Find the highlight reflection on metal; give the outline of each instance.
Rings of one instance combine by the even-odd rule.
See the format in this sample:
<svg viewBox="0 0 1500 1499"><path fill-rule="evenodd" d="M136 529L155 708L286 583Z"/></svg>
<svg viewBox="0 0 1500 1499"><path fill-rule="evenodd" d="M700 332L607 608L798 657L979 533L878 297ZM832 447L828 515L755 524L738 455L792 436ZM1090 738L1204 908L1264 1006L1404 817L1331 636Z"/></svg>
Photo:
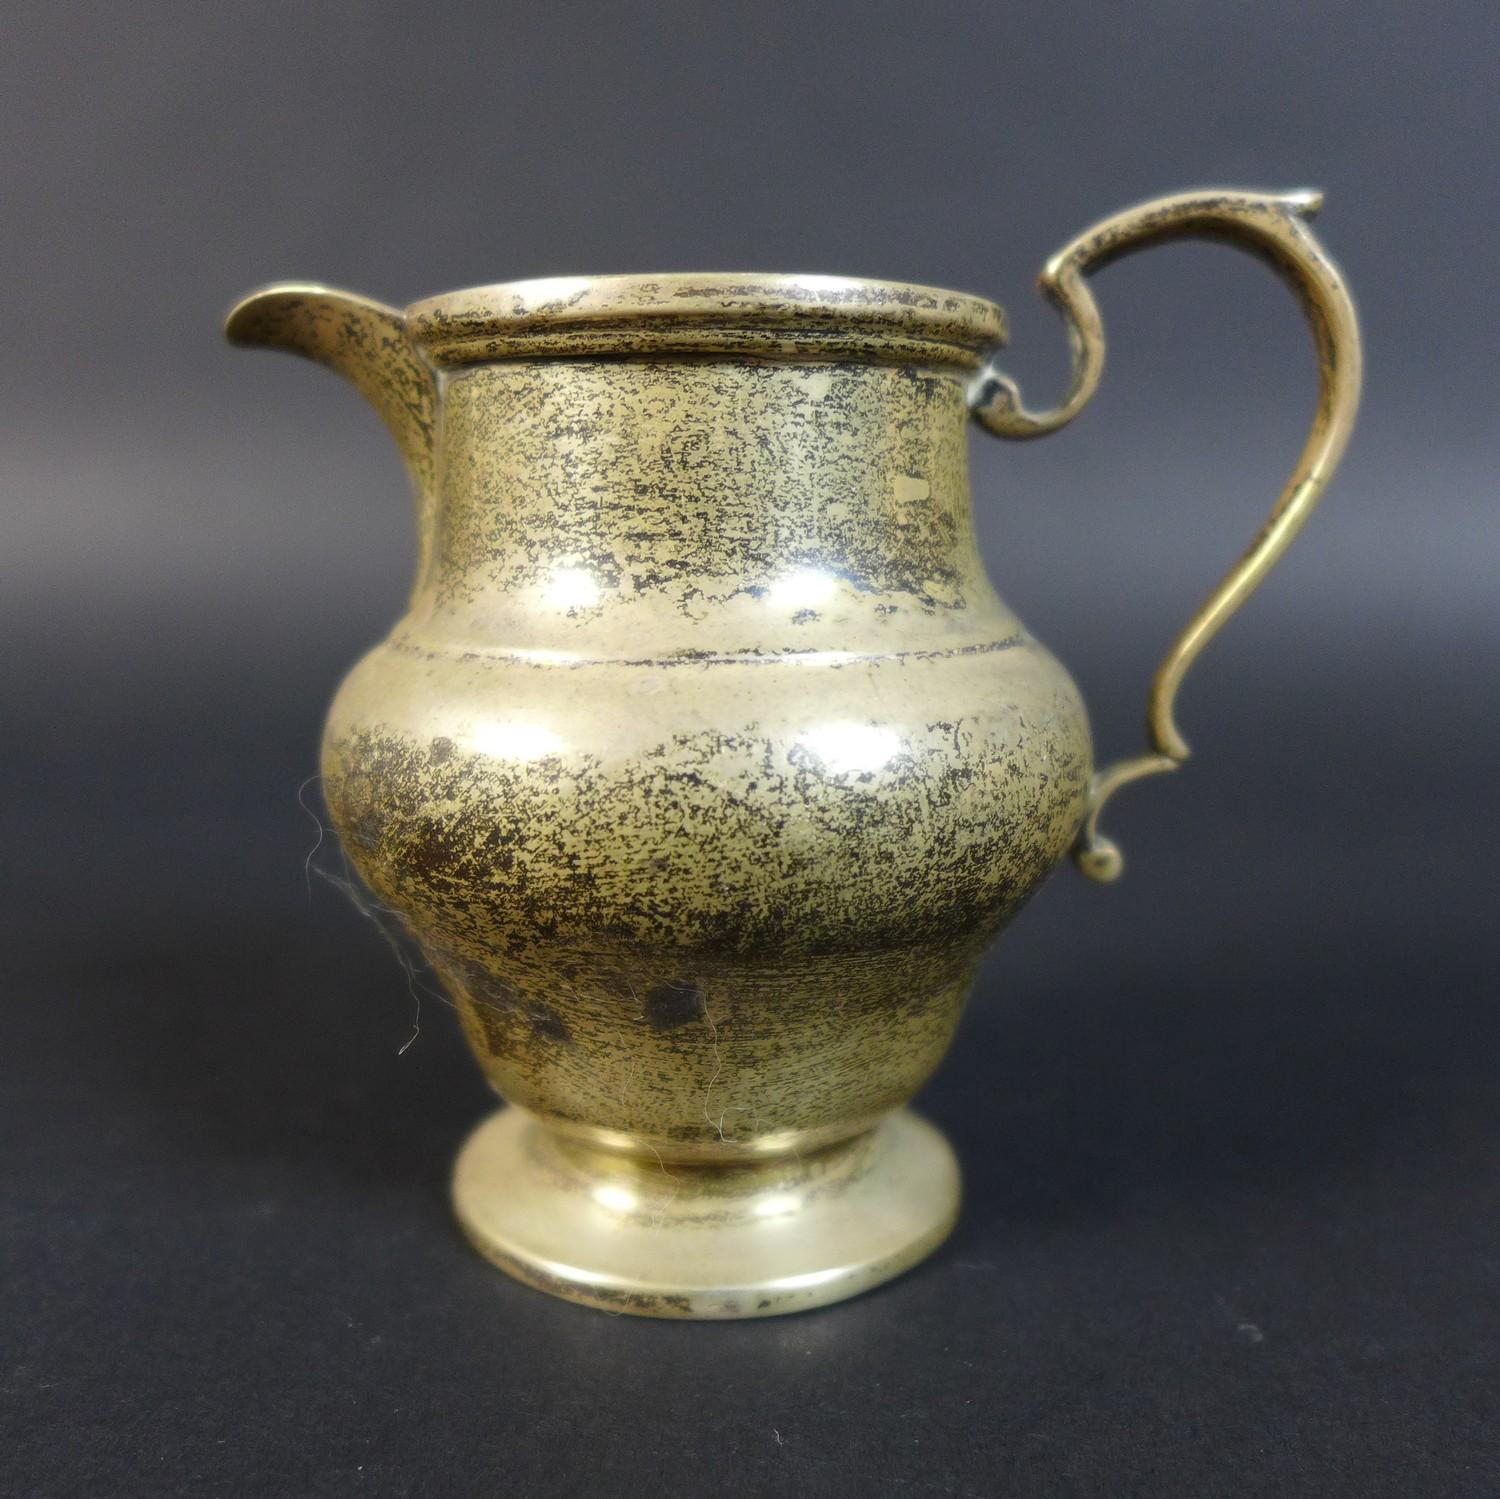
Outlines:
<svg viewBox="0 0 1500 1499"><path fill-rule="evenodd" d="M632 1214L639 1210L640 1201L636 1194L624 1187L611 1182L602 1182L593 1187L592 1196L597 1204L615 1213Z"/></svg>
<svg viewBox="0 0 1500 1499"><path fill-rule="evenodd" d="M562 738L544 725L526 722L496 721L477 725L467 736L468 748L490 759L502 761L528 761L559 753L566 747Z"/></svg>
<svg viewBox="0 0 1500 1499"><path fill-rule="evenodd" d="M476 1129L457 1160L453 1192L458 1219L483 1254L526 1283L595 1306L665 1317L757 1317L835 1301L897 1275L942 1242L959 1206L959 1172L943 1136L904 1108L945 1054L985 947L1070 848L1096 878L1118 872L1118 853L1097 833L1098 812L1116 787L1186 756L1171 711L1182 673L1305 521L1347 439L1360 382L1358 332L1344 285L1304 225L1313 197L1216 192L1162 200L1104 221L1049 262L1042 285L1064 313L1076 354L1072 389L1056 411L1033 414L989 364L1006 320L986 299L898 282L753 274L562 278L467 289L398 310L309 283L269 287L230 313L230 339L296 351L349 377L393 432L416 491L419 556L407 614L339 687L325 728L322 784L350 861L407 926L451 992L476 1059L509 1106ZM1072 419L1098 384L1105 345L1085 275L1124 251L1182 233L1230 239L1268 258L1304 299L1322 358L1323 393L1310 442L1266 529L1169 653L1152 692L1149 754L1095 774L1085 713L1073 681L993 590L976 548L965 454L969 415L1005 437L1037 436Z"/></svg>
<svg viewBox="0 0 1500 1499"><path fill-rule="evenodd" d="M767 591L769 602L777 608L789 610L816 609L827 603L837 593L838 579L828 572L804 566L775 579Z"/></svg>
<svg viewBox="0 0 1500 1499"><path fill-rule="evenodd" d="M597 580L587 569L576 566L565 566L554 569L542 593L546 603L562 610L591 608L599 604L601 591Z"/></svg>
<svg viewBox="0 0 1500 1499"><path fill-rule="evenodd" d="M806 747L830 774L871 773L884 769L902 751L900 734L889 727L855 722L835 722L810 730L798 742Z"/></svg>

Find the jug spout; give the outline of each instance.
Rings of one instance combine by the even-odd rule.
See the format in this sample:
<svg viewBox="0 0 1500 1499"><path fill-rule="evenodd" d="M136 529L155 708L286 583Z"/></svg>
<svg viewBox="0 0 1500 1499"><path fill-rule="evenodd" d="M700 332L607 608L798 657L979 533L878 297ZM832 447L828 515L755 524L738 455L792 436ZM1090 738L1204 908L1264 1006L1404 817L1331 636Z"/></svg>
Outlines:
<svg viewBox="0 0 1500 1499"><path fill-rule="evenodd" d="M435 509L439 386L436 371L409 337L403 315L398 310L366 298L313 283L282 283L251 293L232 309L225 322L225 336L234 345L286 349L334 369L352 383L376 409L397 443L416 493L420 554L418 581L425 575Z"/></svg>

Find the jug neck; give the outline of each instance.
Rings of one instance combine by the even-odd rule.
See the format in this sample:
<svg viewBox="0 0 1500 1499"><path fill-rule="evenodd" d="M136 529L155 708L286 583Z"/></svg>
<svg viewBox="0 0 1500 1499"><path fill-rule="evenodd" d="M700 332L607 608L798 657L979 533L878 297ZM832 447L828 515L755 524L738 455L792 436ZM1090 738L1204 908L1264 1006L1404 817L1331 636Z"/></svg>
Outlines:
<svg viewBox="0 0 1500 1499"><path fill-rule="evenodd" d="M968 494L965 387L959 373L905 365L677 358L500 360L450 371L444 390L444 463L433 560L401 633L428 646L616 658L941 648L992 635L1005 624L977 554Z"/></svg>
<svg viewBox="0 0 1500 1499"><path fill-rule="evenodd" d="M336 369L374 404L398 443L418 497L419 562L411 609L397 636L432 647L609 657L614 655L770 657L812 652L967 648L1017 626L988 585L974 543L966 467L966 383L1005 333L1001 309L977 297L909 284L826 277L722 274L581 278L480 287L397 310L316 284L284 283L250 296L229 314L231 341L288 349Z"/></svg>

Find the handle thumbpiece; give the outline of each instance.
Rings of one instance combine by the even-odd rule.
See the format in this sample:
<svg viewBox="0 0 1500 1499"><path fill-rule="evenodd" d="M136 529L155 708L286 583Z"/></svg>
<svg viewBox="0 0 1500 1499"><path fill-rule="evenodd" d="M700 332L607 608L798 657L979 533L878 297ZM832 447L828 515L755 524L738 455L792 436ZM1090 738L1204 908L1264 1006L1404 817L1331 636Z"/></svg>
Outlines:
<svg viewBox="0 0 1500 1499"><path fill-rule="evenodd" d="M1147 712L1148 753L1112 764L1096 774L1073 856L1083 873L1101 882L1115 879L1124 865L1119 848L1097 830L1100 813L1112 795L1129 782L1178 767L1190 752L1174 720L1174 701L1186 672L1209 641L1256 588L1302 528L1334 472L1348 442L1359 401L1362 357L1356 310L1340 273L1305 223L1321 206L1322 194L1310 191L1273 195L1211 190L1148 201L1101 221L1050 258L1038 286L1065 318L1073 355L1072 383L1061 405L1037 414L1024 408L1016 384L990 367L977 376L970 393L971 412L990 431L1005 438L1031 438L1057 431L1081 411L1098 388L1106 346L1100 313L1084 277L1123 255L1175 238L1202 238L1226 242L1264 258L1298 297L1312 330L1319 359L1320 391L1312 428L1295 467L1259 534L1168 650L1152 683Z"/></svg>

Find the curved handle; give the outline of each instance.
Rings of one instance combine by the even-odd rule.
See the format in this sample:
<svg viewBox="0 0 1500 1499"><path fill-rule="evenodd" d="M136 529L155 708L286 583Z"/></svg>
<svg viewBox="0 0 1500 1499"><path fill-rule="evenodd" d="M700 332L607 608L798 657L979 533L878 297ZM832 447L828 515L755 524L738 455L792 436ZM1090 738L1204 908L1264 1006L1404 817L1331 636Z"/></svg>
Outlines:
<svg viewBox="0 0 1500 1499"><path fill-rule="evenodd" d="M1118 257L1166 240L1189 237L1224 241L1264 258L1297 295L1311 327L1319 360L1320 390L1312 427L1299 459L1259 534L1169 648L1152 683L1147 710L1148 753L1110 765L1094 777L1088 809L1073 852L1081 871L1099 881L1113 880L1124 866L1119 849L1098 831L1099 813L1117 789L1142 777L1175 769L1190 753L1174 719L1174 702L1184 676L1201 651L1264 578L1301 529L1322 494L1348 443L1359 401L1362 357L1356 311L1340 272L1304 223L1321 207L1322 194L1310 191L1272 195L1214 190L1152 200L1101 221L1050 258L1038 283L1066 320L1073 356L1072 383L1061 405L1037 414L1024 408L1016 385L991 367L977 377L970 391L970 409L983 425L1002 438L1032 438L1056 431L1078 414L1096 391L1103 369L1105 345L1101 318L1084 276Z"/></svg>

